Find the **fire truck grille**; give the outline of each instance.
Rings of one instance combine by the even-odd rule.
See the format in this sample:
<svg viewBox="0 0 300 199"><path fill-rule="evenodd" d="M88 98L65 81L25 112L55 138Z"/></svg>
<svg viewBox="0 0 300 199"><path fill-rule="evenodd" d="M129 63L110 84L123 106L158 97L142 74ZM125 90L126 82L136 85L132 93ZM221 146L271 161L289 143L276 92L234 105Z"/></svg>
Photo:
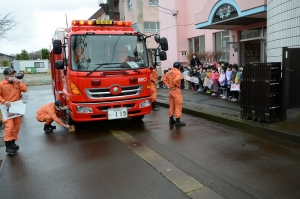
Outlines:
<svg viewBox="0 0 300 199"><path fill-rule="evenodd" d="M128 87L121 87L122 91L119 94L115 95L111 93L109 88L91 89L85 89L85 92L90 99L99 99L108 98L106 99L112 98L112 99L125 97L126 96L135 96L140 94L142 89L142 86L132 86Z"/></svg>

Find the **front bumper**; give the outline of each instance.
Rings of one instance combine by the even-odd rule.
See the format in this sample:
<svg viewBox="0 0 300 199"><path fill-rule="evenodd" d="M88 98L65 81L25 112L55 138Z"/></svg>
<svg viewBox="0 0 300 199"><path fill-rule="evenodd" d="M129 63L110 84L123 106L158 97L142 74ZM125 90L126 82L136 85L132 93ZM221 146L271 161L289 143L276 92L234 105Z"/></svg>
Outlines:
<svg viewBox="0 0 300 199"><path fill-rule="evenodd" d="M93 121L108 120L108 114L107 110L108 108L112 108L127 107L128 109L128 117L140 116L143 115L150 114L151 112L151 99L150 97L146 97L144 98L134 99L118 101L107 102L103 102L91 103L93 102L78 103L72 102L68 104L69 113L71 118L76 122L84 122ZM82 106L91 108L93 111L93 113L78 113L76 109L77 106ZM145 107L141 108L139 107L141 103L145 102L147 100L150 102L150 106Z"/></svg>

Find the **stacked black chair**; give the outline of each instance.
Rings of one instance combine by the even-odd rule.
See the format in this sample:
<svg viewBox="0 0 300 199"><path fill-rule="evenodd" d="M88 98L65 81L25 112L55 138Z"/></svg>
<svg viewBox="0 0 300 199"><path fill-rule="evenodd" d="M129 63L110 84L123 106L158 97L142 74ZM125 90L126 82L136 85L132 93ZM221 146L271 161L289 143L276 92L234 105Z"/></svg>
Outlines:
<svg viewBox="0 0 300 199"><path fill-rule="evenodd" d="M253 121L264 122L269 123L267 122L276 121L280 119L280 108L281 110L280 102L281 98L280 94L281 84L281 62L273 62L271 63L260 63L246 64L243 68L243 78L241 84L241 90L242 94L241 101L241 118L246 119L252 119Z"/></svg>

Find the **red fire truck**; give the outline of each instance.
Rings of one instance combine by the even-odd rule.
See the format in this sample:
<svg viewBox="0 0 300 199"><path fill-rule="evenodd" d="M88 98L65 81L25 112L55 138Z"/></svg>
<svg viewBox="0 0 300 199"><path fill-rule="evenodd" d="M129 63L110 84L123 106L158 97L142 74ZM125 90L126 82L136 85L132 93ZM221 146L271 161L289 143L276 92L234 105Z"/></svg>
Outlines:
<svg viewBox="0 0 300 199"><path fill-rule="evenodd" d="M131 22L106 20L73 20L70 28L59 30L56 31L52 42L50 57L53 93L55 100L61 100L66 108L66 116L69 123L89 121L106 120L110 120L130 117L133 119L141 120L147 114L151 113L150 82L150 76L153 67L149 67L149 62L146 44L147 38L154 36L155 41L158 43L157 52L153 66L156 67L156 56L159 56L161 60L166 60L166 50L168 50L168 44L166 38L160 38L159 35L153 35L147 36L133 30Z"/></svg>

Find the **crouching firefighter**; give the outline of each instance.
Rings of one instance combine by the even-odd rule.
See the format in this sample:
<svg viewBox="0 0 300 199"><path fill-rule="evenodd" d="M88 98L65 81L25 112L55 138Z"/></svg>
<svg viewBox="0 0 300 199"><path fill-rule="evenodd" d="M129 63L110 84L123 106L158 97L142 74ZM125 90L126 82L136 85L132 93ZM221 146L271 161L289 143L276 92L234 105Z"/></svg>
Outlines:
<svg viewBox="0 0 300 199"><path fill-rule="evenodd" d="M180 88L181 84L181 81L182 75L179 69L181 64L179 63L181 62L174 62L173 67L170 71L165 74L162 79L164 83L169 89L169 104L170 102L169 111L169 116L170 120L169 123L170 125L181 126L185 126L185 123L181 122L180 118L182 114L182 102L183 104L182 97ZM175 121L173 117L175 115L176 120Z"/></svg>
<svg viewBox="0 0 300 199"><path fill-rule="evenodd" d="M54 121L60 125L66 128L70 128L68 124L64 124L60 119L61 118L65 119L65 115L64 115L62 102L59 100L58 100L54 103L52 102L45 105L39 109L38 110L36 114L36 119L40 122L45 122L44 129L45 133L52 132L53 129L56 129L56 126L52 126L51 123Z"/></svg>

